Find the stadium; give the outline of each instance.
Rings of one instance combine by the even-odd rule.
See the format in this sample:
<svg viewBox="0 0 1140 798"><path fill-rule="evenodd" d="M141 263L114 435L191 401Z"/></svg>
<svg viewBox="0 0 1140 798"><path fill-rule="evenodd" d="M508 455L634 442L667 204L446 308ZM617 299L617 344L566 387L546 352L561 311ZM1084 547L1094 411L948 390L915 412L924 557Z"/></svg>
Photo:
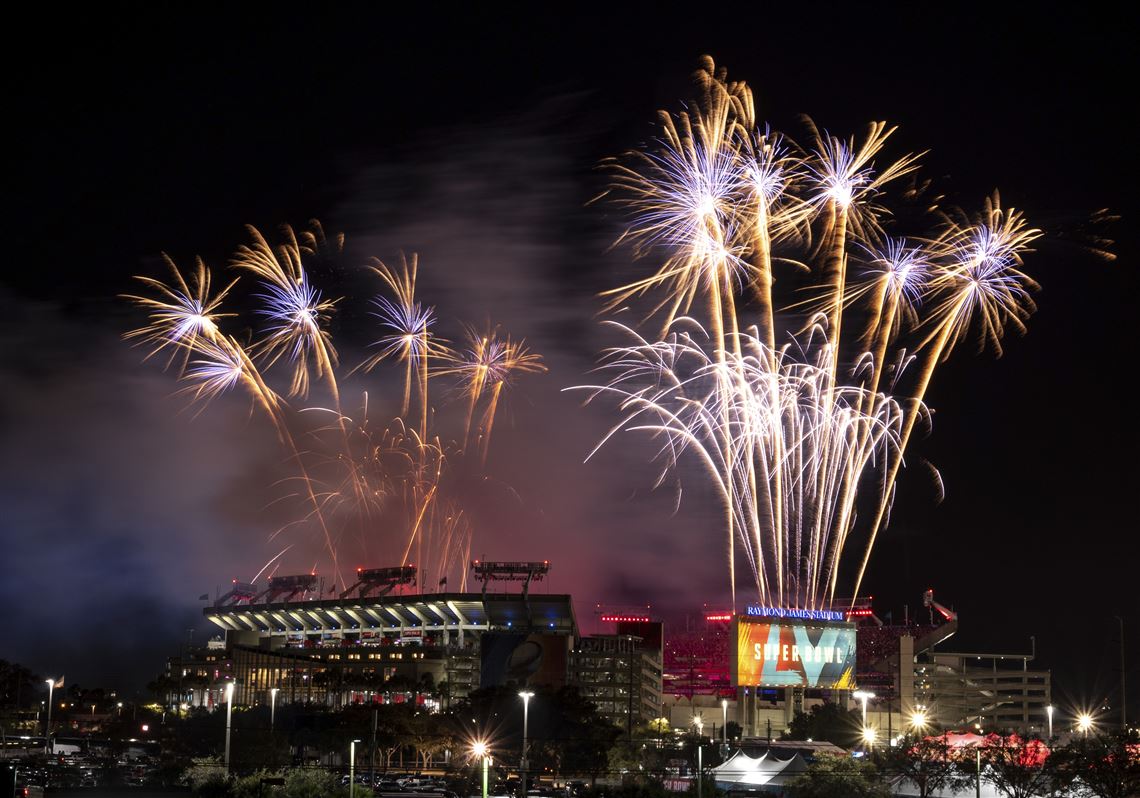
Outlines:
<svg viewBox="0 0 1140 798"><path fill-rule="evenodd" d="M1034 654L955 651L951 642L960 625L958 615L926 592L919 612L904 611L901 625L878 616L870 598L837 602L836 609L812 611L749 605L740 612L706 608L697 619L671 626L647 608L598 608L594 622L606 633L582 634L570 595L533 592L552 567L549 562L471 562L471 568L480 592L424 592L417 588L415 566L358 570L355 583L337 594L326 594L316 574L273 576L264 587L236 582L203 612L223 632L202 647L189 647L169 660L163 682L172 708L222 706L230 683L236 705L404 703L439 709L479 688L500 685L575 685L610 721L627 730L664 717L673 728L698 724L721 737L730 722L737 737L766 741L787 732L796 714L828 701L861 711L864 732L886 741L914 729L1009 730L1024 734L1044 734L1051 700L1050 672L1030 667Z"/></svg>

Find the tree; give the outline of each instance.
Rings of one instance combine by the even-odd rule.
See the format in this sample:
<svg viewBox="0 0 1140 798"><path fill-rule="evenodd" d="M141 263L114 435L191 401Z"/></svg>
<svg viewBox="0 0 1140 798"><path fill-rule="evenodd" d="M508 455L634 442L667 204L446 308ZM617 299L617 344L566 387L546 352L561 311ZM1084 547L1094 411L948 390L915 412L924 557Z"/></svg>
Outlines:
<svg viewBox="0 0 1140 798"><path fill-rule="evenodd" d="M808 713L797 713L791 723L787 734L783 735L782 739L825 741L850 749L859 742L861 731L861 714L855 710L846 710L836 703L826 702L815 706Z"/></svg>
<svg viewBox="0 0 1140 798"><path fill-rule="evenodd" d="M1049 763L1056 787L1077 796L1101 798L1126 798L1140 794L1140 740L1135 732L1117 732L1077 738L1067 745L1051 752Z"/></svg>
<svg viewBox="0 0 1140 798"><path fill-rule="evenodd" d="M44 680L27 668L19 664L0 659L0 707L10 707L18 709L25 706L31 706L35 691L43 688Z"/></svg>
<svg viewBox="0 0 1140 798"><path fill-rule="evenodd" d="M558 715L553 737L558 742L561 754L560 763L567 771L589 774L592 784L608 767L608 753L622 733L620 729L598 714L595 706L579 694L576 687L563 687L551 696Z"/></svg>
<svg viewBox="0 0 1140 798"><path fill-rule="evenodd" d="M885 774L899 776L902 781L913 785L918 789L920 798L942 791L958 791L967 789L972 781L958 765L955 748L942 737L927 737L913 738L907 737L900 740L897 746L891 746L877 753L876 759Z"/></svg>
<svg viewBox="0 0 1140 798"><path fill-rule="evenodd" d="M204 798L221 798L229 794L229 784L225 770L220 761L216 759L204 759L194 763L186 772L186 779L192 788L195 794Z"/></svg>
<svg viewBox="0 0 1140 798"><path fill-rule="evenodd" d="M347 790L341 787L339 780L334 774L326 770L318 768L296 768L290 770L286 773L284 791L285 798L331 798L348 794Z"/></svg>
<svg viewBox="0 0 1140 798"><path fill-rule="evenodd" d="M789 787L794 798L889 798L890 791L880 778L877 770L871 763L861 759L821 754L809 765L807 770L790 780Z"/></svg>
<svg viewBox="0 0 1140 798"><path fill-rule="evenodd" d="M417 767L421 766L426 769L431 767L433 757L453 745L453 738L448 720L445 716L423 712L416 712L410 721L409 728L410 735L409 739L417 754Z"/></svg>
<svg viewBox="0 0 1140 798"><path fill-rule="evenodd" d="M1010 798L1026 798L1046 794L1051 790L1054 781L1052 769L1045 767L1050 751L1039 739L1024 740L1012 734L1007 737L990 733L974 752L974 761L967 755L960 759L960 773L976 779L979 759L982 766L981 778L994 786L997 791Z"/></svg>

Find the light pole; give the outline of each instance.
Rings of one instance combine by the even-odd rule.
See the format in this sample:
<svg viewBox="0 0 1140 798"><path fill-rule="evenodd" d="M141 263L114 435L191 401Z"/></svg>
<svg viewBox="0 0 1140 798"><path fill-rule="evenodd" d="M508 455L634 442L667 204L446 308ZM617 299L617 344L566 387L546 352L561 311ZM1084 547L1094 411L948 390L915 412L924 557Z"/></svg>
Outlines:
<svg viewBox="0 0 1140 798"><path fill-rule="evenodd" d="M1053 718L1054 708L1051 704L1046 707L1048 734L1048 739L1052 741L1053 735Z"/></svg>
<svg viewBox="0 0 1140 798"><path fill-rule="evenodd" d="M482 798L487 798L488 794L488 748L485 742L480 741L473 743L472 752L474 756L482 759Z"/></svg>
<svg viewBox="0 0 1140 798"><path fill-rule="evenodd" d="M524 707L524 716L522 748L520 766L521 798L526 798L527 792L527 787L526 783L528 762L527 755L528 717L529 700L535 695L530 691L520 691L519 696L523 699Z"/></svg>
<svg viewBox="0 0 1140 798"><path fill-rule="evenodd" d="M231 681L226 684L225 691L225 695L227 707L226 716L225 739L224 760L226 776L228 777L230 772L230 752L231 730L232 703L234 688L234 683Z"/></svg>
<svg viewBox="0 0 1140 798"><path fill-rule="evenodd" d="M1078 728L1082 733L1087 740L1087 735L1090 728L1093 724L1092 716L1089 713L1085 712L1078 715Z"/></svg>
<svg viewBox="0 0 1140 798"><path fill-rule="evenodd" d="M355 739L350 742L350 769L349 794L349 798L354 798L355 782L355 750L356 744L361 740Z"/></svg>
<svg viewBox="0 0 1140 798"><path fill-rule="evenodd" d="M1126 718L1126 681L1125 660L1124 631L1123 616L1115 616L1118 621L1120 630L1120 663L1121 681L1120 686L1121 694L1120 705L1121 709L1120 714L1121 730L1126 733L1128 728Z"/></svg>
<svg viewBox="0 0 1140 798"><path fill-rule="evenodd" d="M54 683L54 679L47 679L46 682L49 688L49 696L47 704L47 710L45 722L45 753L50 753L50 728L52 709Z"/></svg>
<svg viewBox="0 0 1140 798"><path fill-rule="evenodd" d="M866 729L867 723L866 715L867 711L867 701L876 697L874 693L859 690L852 693L852 697L861 702L862 720L862 727Z"/></svg>
<svg viewBox="0 0 1140 798"><path fill-rule="evenodd" d="M703 728L703 719L699 716L695 716L694 721L697 727L698 734L697 741L697 776L698 798L703 798L703 761L702 750Z"/></svg>
<svg viewBox="0 0 1140 798"><path fill-rule="evenodd" d="M723 744L727 752L728 741L727 732L727 717L728 699L722 699L722 736Z"/></svg>
<svg viewBox="0 0 1140 798"><path fill-rule="evenodd" d="M273 732L275 723L275 709L276 699L279 689L275 687L270 689L271 703L271 733Z"/></svg>
<svg viewBox="0 0 1140 798"><path fill-rule="evenodd" d="M980 782L981 778L982 766L980 753L981 751L980 745L975 745L976 765L976 773L975 790L976 798L981 798Z"/></svg>

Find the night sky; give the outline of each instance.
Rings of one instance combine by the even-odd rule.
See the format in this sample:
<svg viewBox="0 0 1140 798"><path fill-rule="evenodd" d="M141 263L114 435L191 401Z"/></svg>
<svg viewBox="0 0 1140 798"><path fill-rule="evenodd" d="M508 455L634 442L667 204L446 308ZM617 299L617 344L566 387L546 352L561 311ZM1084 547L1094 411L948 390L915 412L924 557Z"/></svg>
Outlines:
<svg viewBox="0 0 1140 798"><path fill-rule="evenodd" d="M1135 200L1123 190L1137 178L1128 82L1137 72L1132 22L1086 3L1040 19L997 10L875 9L867 4L797 9L614 5L455 10L443 3L413 15L384 8L228 7L198 17L147 7L37 19L22 34L41 56L9 69L9 230L14 242L0 284L0 537L3 547L0 603L9 610L0 656L81 683L140 689L186 637L207 638L197 597L234 578L249 579L276 550L266 538L289 519L278 494L288 467L266 424L236 395L194 416L174 379L119 337L143 320L119 295L134 290L132 274L163 276L160 252L188 265L201 254L221 277L247 223L266 231L315 218L348 236L343 265L312 275L328 296L343 296L331 329L345 364L360 362L370 337L367 300L380 287L362 274L366 258L421 253L421 296L446 320L495 321L545 356L550 373L521 381L498 420L490 470L518 496L488 507L475 549L486 558L552 560L549 590L574 594L582 627L594 630L593 604L651 604L674 624L728 600L720 529L713 501L694 484L676 514L668 491L653 492L647 447L630 437L583 466L582 459L615 416L561 390L587 381L598 351L615 341L599 327L597 293L647 269L610 245L622 227L615 207L588 203L606 184L597 162L651 139L656 109L679 109L704 52L754 87L759 117L802 139L801 113L843 136L881 118L899 125L891 153L927 150L923 171L951 201L974 209L993 188L1047 233L1026 268L1043 286L1027 337L1009 337L1001 360L964 346L937 377L926 399L935 412L932 433L914 441L908 462L935 464L946 487L941 504L927 468L908 468L865 584L880 613L916 612L927 586L963 617L956 649L1027 652L1035 635L1041 664L1055 668L1055 702L1063 706L1103 701L1119 680L1117 614L1129 640L1131 715L1140 704L1135 497L1137 479L1134 401ZM1124 217L1106 233L1120 259L1106 264L1080 246L1091 214L1104 207ZM396 370L345 381L345 396L390 396L401 375ZM283 572L308 571L320 546L299 542Z"/></svg>

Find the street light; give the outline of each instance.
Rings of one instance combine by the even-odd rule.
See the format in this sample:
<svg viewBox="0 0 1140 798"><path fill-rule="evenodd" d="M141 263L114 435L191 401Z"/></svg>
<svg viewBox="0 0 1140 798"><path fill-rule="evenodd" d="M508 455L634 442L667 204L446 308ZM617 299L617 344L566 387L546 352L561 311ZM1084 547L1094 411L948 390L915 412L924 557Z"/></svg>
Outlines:
<svg viewBox="0 0 1140 798"><path fill-rule="evenodd" d="M481 741L477 741L472 746L472 755L482 759L482 798L487 798L488 794L488 747L486 743Z"/></svg>
<svg viewBox="0 0 1140 798"><path fill-rule="evenodd" d="M47 704L47 712L45 722L45 753L50 753L50 728L52 708L54 684L54 679L45 679L49 689L49 696Z"/></svg>
<svg viewBox="0 0 1140 798"><path fill-rule="evenodd" d="M1054 708L1051 704L1046 707L1048 730L1048 739L1053 739L1053 718Z"/></svg>
<svg viewBox="0 0 1140 798"><path fill-rule="evenodd" d="M234 689L234 683L231 681L226 684L225 689L225 696L227 707L226 718L224 759L226 775L229 776L230 768L230 752L231 730L232 701Z"/></svg>
<svg viewBox="0 0 1140 798"><path fill-rule="evenodd" d="M349 798L354 798L355 780L355 746L361 740L355 739L350 742L350 769L349 794Z"/></svg>
<svg viewBox="0 0 1140 798"><path fill-rule="evenodd" d="M727 731L727 717L728 699L722 699L722 735L723 743L726 749L728 744Z"/></svg>
<svg viewBox="0 0 1140 798"><path fill-rule="evenodd" d="M273 733L275 721L275 709L276 699L279 688L274 687L270 689L271 701L271 733Z"/></svg>
<svg viewBox="0 0 1140 798"><path fill-rule="evenodd" d="M521 798L526 798L527 792L526 782L528 761L527 756L528 716L529 701L535 694L530 691L521 691L518 695L523 699L524 705L524 719L522 749L520 766Z"/></svg>
<svg viewBox="0 0 1140 798"><path fill-rule="evenodd" d="M696 724L698 732L697 745L697 776L698 798L703 798L703 753L701 744L703 736L703 721L702 716L694 716L694 723Z"/></svg>
<svg viewBox="0 0 1140 798"><path fill-rule="evenodd" d="M866 749L873 749L876 738L876 730L870 727L864 727L862 733L862 738Z"/></svg>
<svg viewBox="0 0 1140 798"><path fill-rule="evenodd" d="M866 691L858 690L852 693L852 697L861 702L862 712L862 725L865 729L867 725L867 719L866 715L867 711L867 701L876 697L874 693Z"/></svg>
<svg viewBox="0 0 1140 798"><path fill-rule="evenodd" d="M1093 723L1093 718L1088 712L1083 712L1078 715L1078 728L1082 733L1085 738L1087 738L1087 734Z"/></svg>
<svg viewBox="0 0 1140 798"><path fill-rule="evenodd" d="M910 717L910 724L916 731L920 732L926 728L927 724L927 717L925 711L920 709L913 712Z"/></svg>

